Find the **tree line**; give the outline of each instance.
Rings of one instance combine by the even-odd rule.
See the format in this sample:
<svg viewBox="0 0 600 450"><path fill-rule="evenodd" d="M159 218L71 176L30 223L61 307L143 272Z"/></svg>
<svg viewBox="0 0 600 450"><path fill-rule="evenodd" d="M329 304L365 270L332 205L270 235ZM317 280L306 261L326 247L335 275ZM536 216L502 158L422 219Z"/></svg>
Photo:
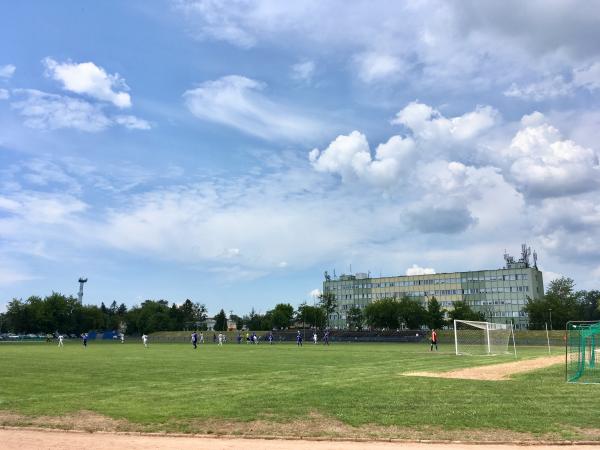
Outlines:
<svg viewBox="0 0 600 450"><path fill-rule="evenodd" d="M525 309L529 317L530 328L543 330L546 326L550 329L565 329L567 321L600 321L600 290L575 290L575 283L573 279L566 277L561 277L551 282L544 296L539 299L528 299Z"/></svg>
<svg viewBox="0 0 600 450"><path fill-rule="evenodd" d="M131 334L137 334L171 330L201 329L208 319L206 305L186 299L182 304L170 303L166 300L147 300L138 305L128 308L125 304L114 301L108 306L81 305L75 297L54 293L44 298L33 296L25 300L14 299L8 304L6 312L0 315L0 332L29 333L52 333L57 332L75 334L91 330L118 330ZM435 297L428 298L427 304L405 297L400 299L386 298L369 303L363 309L356 304L345 311L346 324L351 330L374 329L422 328L438 329L451 324L453 320L491 320L485 313L473 310L466 301L455 301L451 310L445 311ZM530 328L544 328L563 329L568 320L600 320L600 290L576 291L574 281L570 278L560 278L551 282L544 296L539 299L528 299L524 309L529 317ZM296 310L290 303L280 303L263 314L253 310L242 317L232 313L228 318L222 308L215 317L215 331L227 330L229 320L235 322L237 329L264 330L285 329L295 325L321 329L329 327L329 318L337 309L338 305L334 293L326 292L319 296L319 302L311 306L303 302Z"/></svg>

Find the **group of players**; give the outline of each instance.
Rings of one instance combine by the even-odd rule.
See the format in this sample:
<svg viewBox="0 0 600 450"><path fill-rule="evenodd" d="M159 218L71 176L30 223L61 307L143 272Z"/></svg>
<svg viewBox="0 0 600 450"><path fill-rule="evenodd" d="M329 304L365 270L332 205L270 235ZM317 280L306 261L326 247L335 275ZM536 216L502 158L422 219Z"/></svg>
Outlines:
<svg viewBox="0 0 600 450"><path fill-rule="evenodd" d="M195 350L198 344L204 343L204 336L202 332L198 334L195 330L191 335L191 342ZM259 344L260 338L254 331L251 335L247 331L245 338L247 344ZM220 333L217 335L213 333L213 342L222 345L226 340L226 335ZM302 346L303 342L303 334L299 331L297 333L296 340L297 346ZM265 340L272 345L274 340L273 332L269 332L265 337ZM325 331L323 338L323 345L329 345L329 331ZM241 333L238 333L236 340L238 344L241 344L243 338ZM313 334L313 343L318 344L318 336L315 331Z"/></svg>
<svg viewBox="0 0 600 450"><path fill-rule="evenodd" d="M191 342L194 349L197 349L197 344L204 344L204 336L202 332L198 334L195 330L191 335ZM247 343L255 344L259 343L260 338L254 331L251 336L247 331L245 338ZM221 347L226 340L226 335L220 333L218 335L213 333L213 343L217 343ZM432 330L431 335L431 351L435 348L436 352L438 350L437 341L437 334L436 330ZM296 337L297 346L301 347L303 344L303 334L298 330ZM323 345L329 345L329 331L325 331L322 339ZM87 333L80 334L84 348L87 347L88 337ZM143 334L141 338L145 348L148 348L149 340L148 335ZM58 347L64 347L64 335L58 334ZM274 336L270 331L266 336L266 340L273 345ZM312 338L315 345L318 343L318 336L315 331ZM238 332L237 339L237 343L241 345L242 339L242 335ZM121 343L124 343L125 337L122 333L119 335Z"/></svg>

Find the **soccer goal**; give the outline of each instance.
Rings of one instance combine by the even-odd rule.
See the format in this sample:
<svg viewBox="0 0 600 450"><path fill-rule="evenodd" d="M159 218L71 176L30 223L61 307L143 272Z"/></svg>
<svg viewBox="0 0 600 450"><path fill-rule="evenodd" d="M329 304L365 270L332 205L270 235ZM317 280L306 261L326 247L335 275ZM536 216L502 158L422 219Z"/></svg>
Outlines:
<svg viewBox="0 0 600 450"><path fill-rule="evenodd" d="M566 326L566 381L572 383L600 383L600 322L575 322L569 321Z"/></svg>
<svg viewBox="0 0 600 450"><path fill-rule="evenodd" d="M514 338L514 331L512 325L493 323L489 322L477 321L454 320L454 334L456 355L493 355L513 352L516 358L516 348ZM512 350L509 346L512 337Z"/></svg>

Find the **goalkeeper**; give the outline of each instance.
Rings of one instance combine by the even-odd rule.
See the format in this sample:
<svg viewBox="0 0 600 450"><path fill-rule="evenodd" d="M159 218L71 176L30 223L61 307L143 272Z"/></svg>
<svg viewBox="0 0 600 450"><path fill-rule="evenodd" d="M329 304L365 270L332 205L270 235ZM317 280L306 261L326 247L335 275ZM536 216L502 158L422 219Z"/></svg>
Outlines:
<svg viewBox="0 0 600 450"><path fill-rule="evenodd" d="M435 329L434 328L431 332L431 344L430 351L433 351L434 345L435 347L436 352L438 349L437 343L438 343L437 333Z"/></svg>

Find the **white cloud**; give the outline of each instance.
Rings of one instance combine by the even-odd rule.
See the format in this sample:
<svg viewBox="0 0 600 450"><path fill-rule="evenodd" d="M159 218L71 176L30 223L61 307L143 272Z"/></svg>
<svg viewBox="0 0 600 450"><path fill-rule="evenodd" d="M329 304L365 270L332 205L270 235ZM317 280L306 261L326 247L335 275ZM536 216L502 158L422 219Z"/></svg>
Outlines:
<svg viewBox="0 0 600 450"><path fill-rule="evenodd" d="M315 288L309 292L309 296L314 299L318 298L321 294L321 290L319 288Z"/></svg>
<svg viewBox="0 0 600 450"><path fill-rule="evenodd" d="M510 88L504 91L504 95L510 97L515 97L527 100L542 101L570 95L572 95L574 88L573 84L566 82L563 76L559 75L552 78L548 78L541 81L524 86L519 86L515 83L511 84Z"/></svg>
<svg viewBox="0 0 600 450"><path fill-rule="evenodd" d="M186 91L183 96L187 107L195 116L203 120L214 122L236 128L246 133L266 139L305 139L310 135L320 134L321 127L315 122L291 110L287 107L271 100L260 92L266 87L263 83L241 76L231 75L216 80L204 82L197 88Z"/></svg>
<svg viewBox="0 0 600 450"><path fill-rule="evenodd" d="M0 66L0 78L4 78L6 79L11 78L14 74L16 70L16 67L11 64L7 64L9 65Z"/></svg>
<svg viewBox="0 0 600 450"><path fill-rule="evenodd" d="M456 117L447 118L438 111L430 106L414 101L398 112L392 123L406 126L417 136L421 139L428 140L445 140L449 139L460 140L465 140L473 138L477 136L497 123L498 117L498 112L489 106L478 106L475 110Z"/></svg>
<svg viewBox="0 0 600 450"><path fill-rule="evenodd" d="M305 61L294 64L292 67L292 79L303 82L309 83L311 82L316 69L315 61Z"/></svg>
<svg viewBox="0 0 600 450"><path fill-rule="evenodd" d="M4 89L0 88L0 100L4 100L9 98L10 96L9 91L6 89Z"/></svg>
<svg viewBox="0 0 600 450"><path fill-rule="evenodd" d="M600 169L598 157L594 149L583 147L570 140L563 138L558 129L546 123L542 123L544 117L538 113L534 115L524 117L522 129L518 131L507 148L503 150L504 157L511 161L509 174L519 188L533 197L546 197L570 195L597 189L600 185Z"/></svg>
<svg viewBox="0 0 600 450"><path fill-rule="evenodd" d="M10 105L20 113L25 119L25 125L32 128L43 129L49 129L72 128L90 132L102 131L111 125L111 121L104 113L101 108L86 101L69 97L46 93L35 90L18 90L14 92L28 96L25 100L14 102Z"/></svg>
<svg viewBox="0 0 600 450"><path fill-rule="evenodd" d="M114 119L115 122L129 129L148 130L152 128L149 122L143 119L130 115L117 115Z"/></svg>
<svg viewBox="0 0 600 450"><path fill-rule="evenodd" d="M46 70L46 75L62 83L65 90L80 94L84 94L89 96L98 100L109 102L120 108L127 108L131 106L131 98L129 94L125 92L128 88L124 80L117 73L113 74L108 74L103 68L96 65L92 62L78 63L80 64L70 62L60 63L48 57L43 60Z"/></svg>
<svg viewBox="0 0 600 450"><path fill-rule="evenodd" d="M236 1L225 4L211 0L174 0L174 4L187 20L189 31L198 38L223 41L244 48L259 46L286 46L287 51L299 49L303 55L316 52L353 62L346 67L358 67L354 74L367 83L382 80L402 81L406 85L447 93L449 88L467 89L474 92L503 90L513 82L525 79L538 79L545 74L556 74L598 59L600 49L595 43L600 41L599 13L595 3L582 0L550 4L542 0L530 1L524 6L517 0L497 4L475 0L446 2L438 0L428 0L417 2L349 2L341 0L322 1L310 0L291 4L270 0Z"/></svg>
<svg viewBox="0 0 600 450"><path fill-rule="evenodd" d="M414 141L410 138L403 138L399 136L393 136L385 143L380 144L375 151L376 156L372 157L366 137L358 131L354 131L348 135L339 135L325 150L314 149L309 153L309 158L313 166L317 171L335 173L339 174L346 181L356 178L363 179L374 185L389 186L398 182L399 175L410 167L415 148Z"/></svg>
<svg viewBox="0 0 600 450"><path fill-rule="evenodd" d="M12 92L25 97L24 100L15 101L11 103L11 107L16 110L25 119L24 124L31 128L46 130L53 130L65 128L70 128L88 132L100 132L116 124L132 129L146 130L151 128L150 124L144 120L131 115L126 116L118 115L113 118L107 115L101 106L81 99L53 94L31 89L19 89Z"/></svg>
<svg viewBox="0 0 600 450"><path fill-rule="evenodd" d="M421 267L414 263L411 267L406 270L405 274L408 276L421 275L434 274L436 273L435 269L431 268L427 268Z"/></svg>
<svg viewBox="0 0 600 450"><path fill-rule="evenodd" d="M590 91L600 89L600 62L596 62L586 67L581 67L574 70L573 75L573 83L577 86L586 88Z"/></svg>
<svg viewBox="0 0 600 450"><path fill-rule="evenodd" d="M13 215L25 218L28 222L38 224L61 224L66 222L70 218L78 213L85 211L88 207L88 205L72 195L66 194L60 194L44 193L33 191L24 191L18 193L6 196L0 196L0 210L4 211Z"/></svg>
<svg viewBox="0 0 600 450"><path fill-rule="evenodd" d="M539 81L524 86L520 86L514 83L503 94L510 97L517 97L526 100L542 101L555 98L574 95L577 88L584 88L590 91L600 89L600 62L596 62L590 65L585 65L572 70L571 81L566 81L562 75L558 75L546 78Z"/></svg>
<svg viewBox="0 0 600 450"><path fill-rule="evenodd" d="M359 76L365 83L370 83L400 76L406 71L406 65L400 57L385 53L371 52L366 52L355 56L354 60L358 67Z"/></svg>

